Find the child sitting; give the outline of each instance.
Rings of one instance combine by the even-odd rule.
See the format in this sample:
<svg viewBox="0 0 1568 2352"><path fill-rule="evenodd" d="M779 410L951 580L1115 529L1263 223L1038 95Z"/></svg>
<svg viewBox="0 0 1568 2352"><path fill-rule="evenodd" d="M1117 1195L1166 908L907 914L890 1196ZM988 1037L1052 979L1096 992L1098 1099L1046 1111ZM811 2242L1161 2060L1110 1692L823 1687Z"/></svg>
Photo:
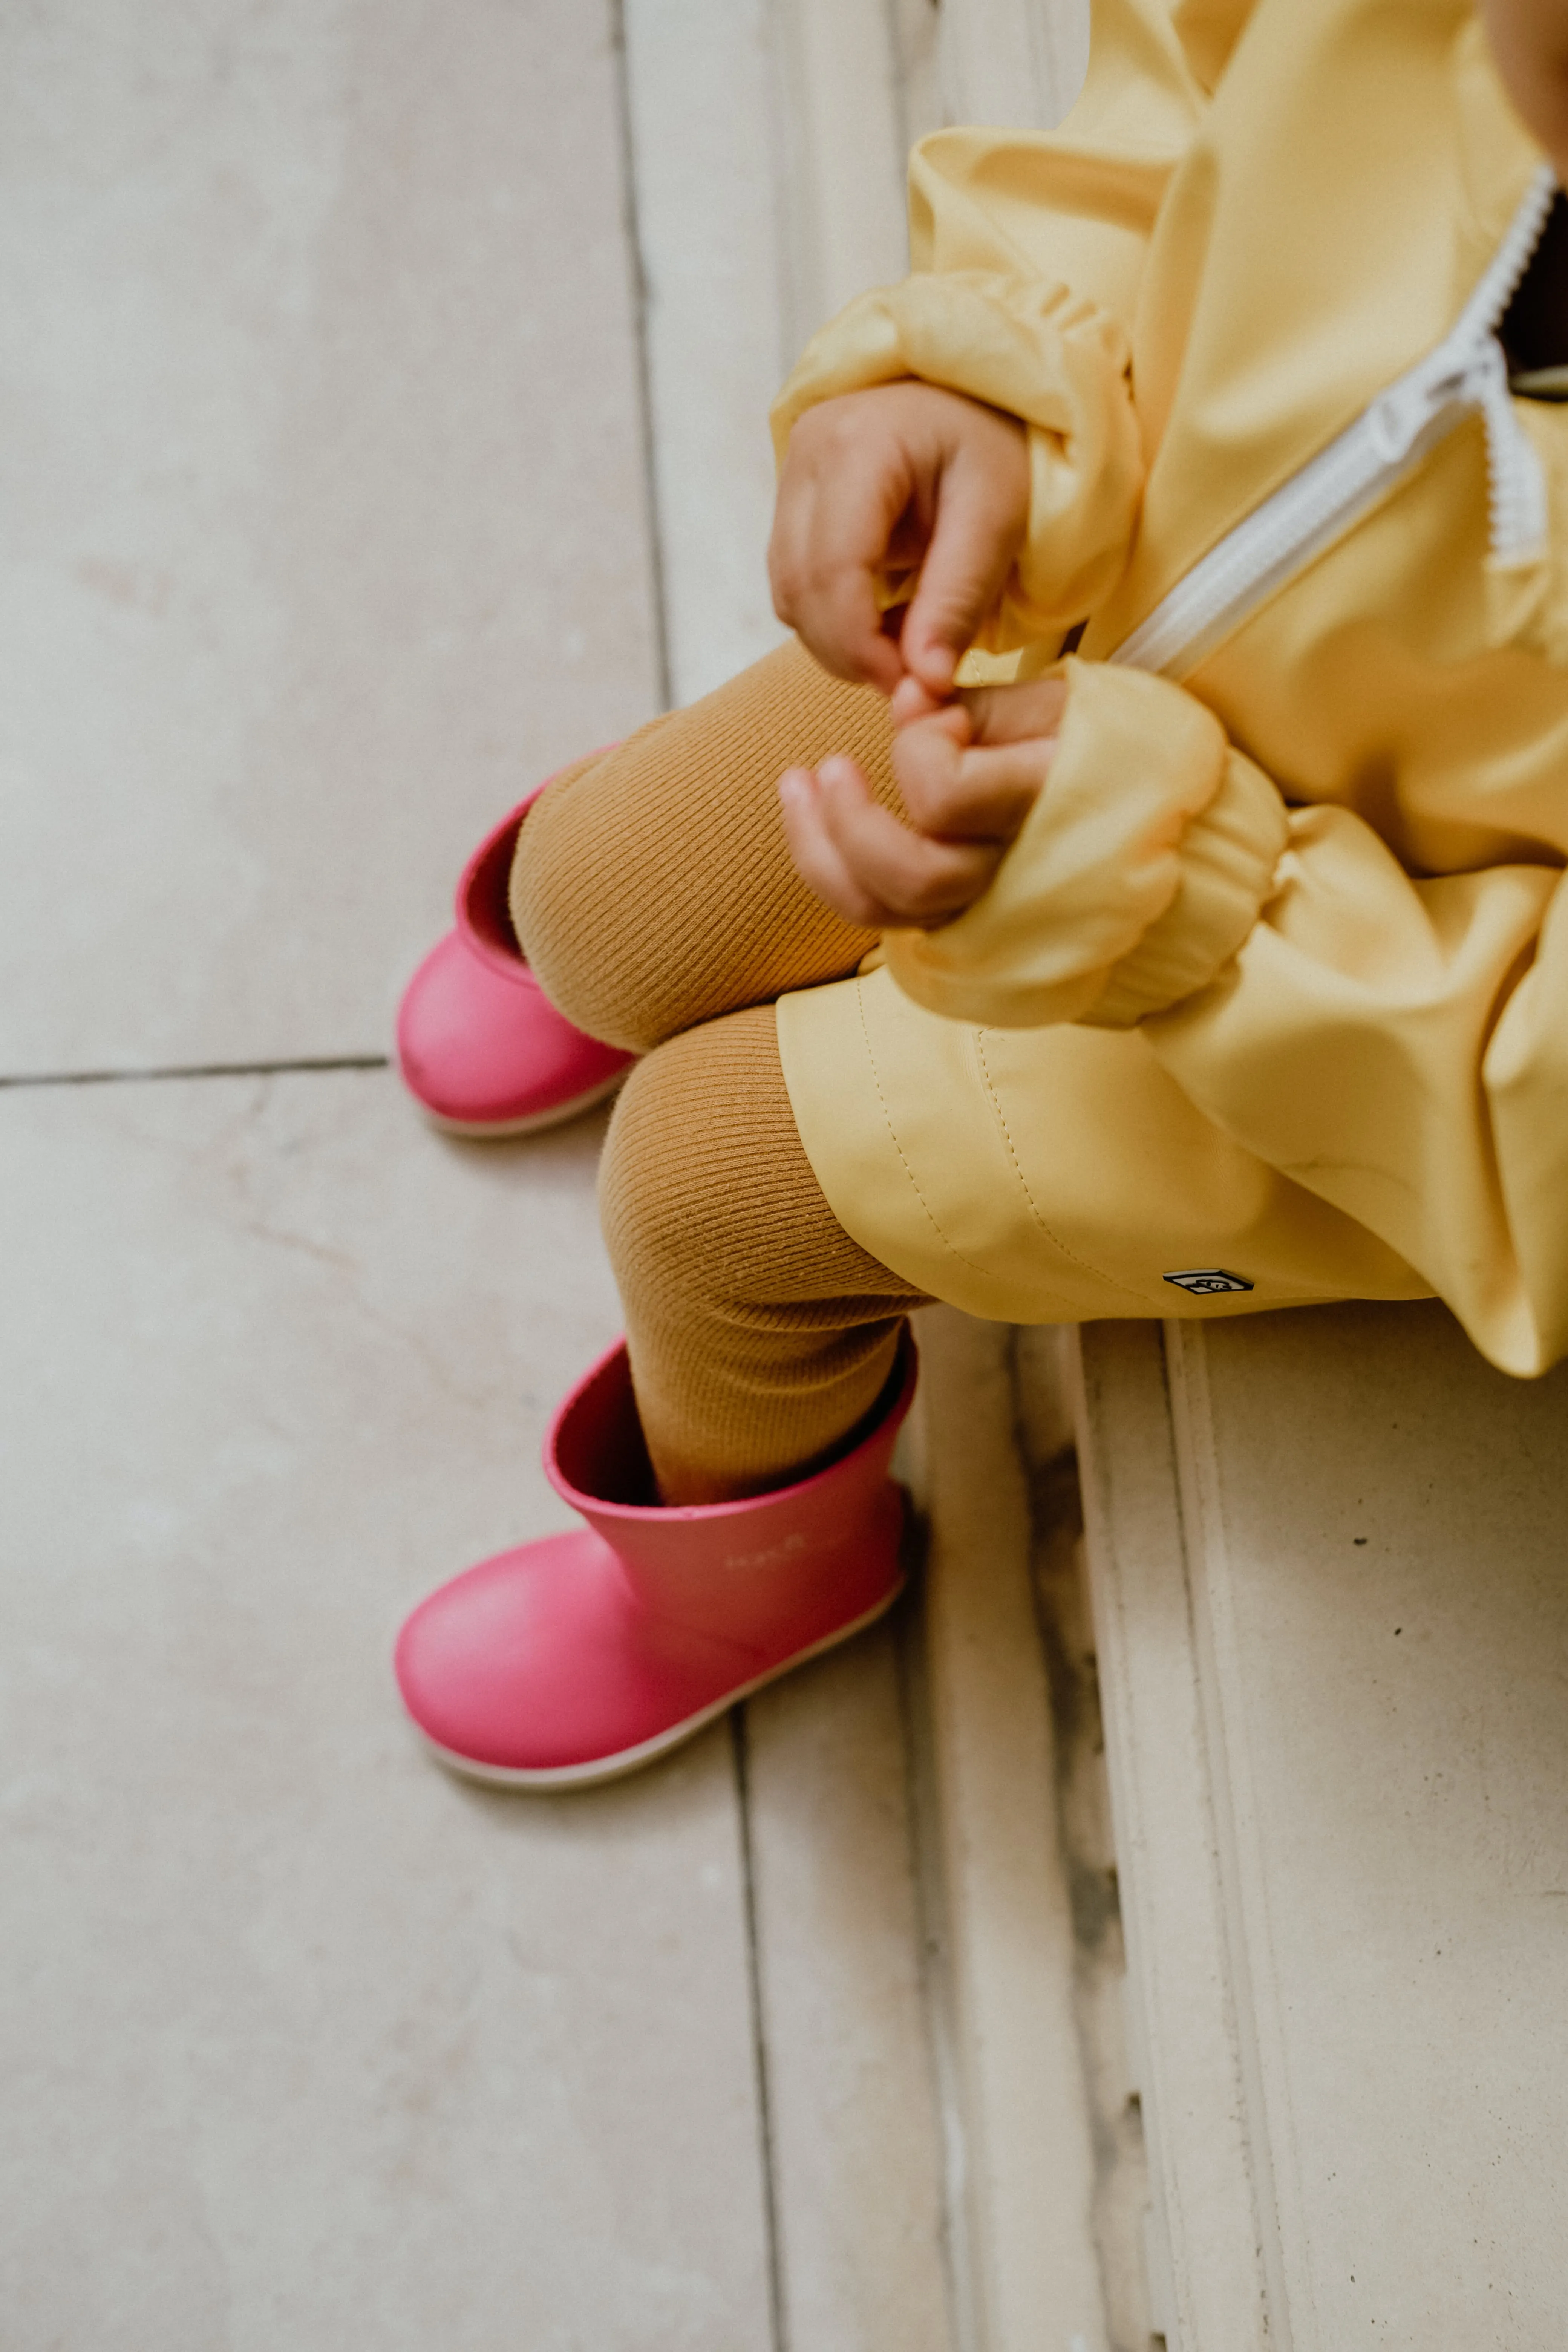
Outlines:
<svg viewBox="0 0 1568 2352"><path fill-rule="evenodd" d="M621 1094L603 1161L602 1210L628 1337L562 1409L546 1458L590 1530L508 1552L434 1594L405 1628L398 1665L410 1712L438 1750L465 1769L526 1787L601 1778L661 1751L758 1682L868 1621L897 1591L897 1524L885 1464L914 1376L905 1316L931 1297L1014 1322L1236 1313L1334 1299L1442 1297L1495 1364L1530 1375L1568 1349L1568 412L1550 403L1557 306L1541 294L1564 242L1538 138L1568 155L1568 79L1551 9L1496 5L1493 46L1460 1L1097 0L1086 89L1057 133L940 132L911 164L912 277L856 302L812 342L774 410L782 474L771 562L777 606L798 639L707 699L554 779L517 832L510 912L527 967L567 1021L638 1061Z"/></svg>

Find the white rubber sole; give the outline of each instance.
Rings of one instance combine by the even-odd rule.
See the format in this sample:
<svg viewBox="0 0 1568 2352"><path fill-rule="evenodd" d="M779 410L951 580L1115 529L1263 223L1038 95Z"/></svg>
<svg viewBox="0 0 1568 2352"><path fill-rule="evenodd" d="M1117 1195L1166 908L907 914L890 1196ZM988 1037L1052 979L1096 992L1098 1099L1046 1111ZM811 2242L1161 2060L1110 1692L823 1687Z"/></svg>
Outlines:
<svg viewBox="0 0 1568 2352"><path fill-rule="evenodd" d="M548 1110L508 1121L491 1122L467 1122L449 1118L421 1106L427 1122L441 1132L467 1139L505 1139L540 1132L569 1122L591 1109L613 1095L626 1079L634 1064L616 1073L595 1087Z"/></svg>
<svg viewBox="0 0 1568 2352"><path fill-rule="evenodd" d="M468 1759L438 1744L415 1724L414 1728L423 1746L447 1769L462 1778L497 1788L537 1791L562 1790L602 1784L634 1773L689 1739L734 1706L803 1664L849 1640L881 1618L903 1591L906 1580L902 1575L874 1608L747 1684L738 1686L703 1709L653 1738L611 1757L574 1765L535 1769L491 1766Z"/></svg>

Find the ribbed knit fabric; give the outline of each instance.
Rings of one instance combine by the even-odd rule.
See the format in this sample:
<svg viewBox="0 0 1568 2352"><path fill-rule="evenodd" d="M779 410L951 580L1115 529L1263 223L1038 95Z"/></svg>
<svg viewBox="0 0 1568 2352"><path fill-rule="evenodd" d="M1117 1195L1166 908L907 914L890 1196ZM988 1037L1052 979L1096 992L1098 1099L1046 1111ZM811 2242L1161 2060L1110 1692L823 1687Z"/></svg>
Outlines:
<svg viewBox="0 0 1568 2352"><path fill-rule="evenodd" d="M858 759L879 796L895 804L887 703L875 691L835 680L793 641L695 705L655 720L616 750L563 772L531 811L521 833L510 887L511 918L523 951L552 1001L588 1034L637 1052L712 1017L852 971L878 935L849 925L817 900L795 873L784 844L776 785L784 769L846 751Z"/></svg>
<svg viewBox="0 0 1568 2352"><path fill-rule="evenodd" d="M823 1465L849 1443L889 1380L902 1314L922 1296L861 1249L834 1219L800 1143L780 1066L773 1007L763 1004L673 1036L635 1068L619 1098L601 1167L600 1202L604 1230L624 1303L635 1391L662 1500L705 1503L767 1490Z"/></svg>
<svg viewBox="0 0 1568 2352"><path fill-rule="evenodd" d="M895 803L887 703L876 693L835 680L793 642L692 707L658 719L617 749L563 772L528 814L511 876L510 907L521 946L552 1001L590 1034L647 1055L622 1090L601 1169L601 1214L625 1308L635 1390L662 1499L675 1504L733 1498L783 1484L833 1457L875 1405L890 1373L902 1312L921 1296L853 1243L831 1213L799 1139L779 1063L773 999L851 972L877 938L826 909L797 877L785 848L776 788L783 769L847 751L858 759L880 797Z"/></svg>

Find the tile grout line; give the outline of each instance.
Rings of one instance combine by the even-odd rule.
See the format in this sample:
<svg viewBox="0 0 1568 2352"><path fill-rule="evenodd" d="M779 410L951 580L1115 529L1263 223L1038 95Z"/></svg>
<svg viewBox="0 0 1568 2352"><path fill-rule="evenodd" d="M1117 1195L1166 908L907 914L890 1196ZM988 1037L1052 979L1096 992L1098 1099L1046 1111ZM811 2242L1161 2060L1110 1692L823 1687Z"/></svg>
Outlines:
<svg viewBox="0 0 1568 2352"><path fill-rule="evenodd" d="M381 1055L322 1056L284 1060L163 1066L121 1069L111 1068L25 1075L0 1075L0 1090L53 1089L65 1087L280 1075L385 1070L391 1066L391 1056Z"/></svg>
<svg viewBox="0 0 1568 2352"><path fill-rule="evenodd" d="M622 218L630 281L635 334L646 524L647 536L656 677L661 711L672 708L673 691L664 546L656 465L655 412L647 318L648 285L641 236L625 0L609 0L612 53L622 166Z"/></svg>
<svg viewBox="0 0 1568 2352"><path fill-rule="evenodd" d="M896 1681L904 1768L907 1848L915 1899L918 1977L928 2066L941 2154L941 2250L951 2352L981 2352L984 2336L978 2309L968 2206L968 2154L960 2087L952 1972L951 1927L942 1864L926 1642L927 1578L931 1542L930 1518L922 1509L918 1519L920 1560L912 1603L899 1611L895 1636Z"/></svg>
<svg viewBox="0 0 1568 2352"><path fill-rule="evenodd" d="M729 1721L740 1833L748 1984L752 2029L752 2049L763 2196L763 2219L767 2254L771 2352L789 2352L784 2299L769 2068L763 2008L751 1807L747 1711L743 1703L731 1707Z"/></svg>
<svg viewBox="0 0 1568 2352"><path fill-rule="evenodd" d="M1011 1446L1024 1484L1026 1509L1025 1536L1029 1610L1037 1643L1037 1667L1051 1719L1051 1764L1048 1809L1073 1920L1070 2002L1073 2044L1084 2089L1089 2136L1092 2176L1088 2221L1109 2338L1111 2313L1101 2227L1101 2201L1109 2186L1114 2152L1093 2092L1096 2070L1084 1979L1089 1957L1072 1885L1076 1852L1068 1809L1068 1783L1073 1766L1067 1744L1072 1711L1061 1692L1062 1678L1071 1672L1060 1627L1054 1618L1038 1572L1041 1554L1055 1528L1042 1507L1042 1480L1050 1464L1038 1464L1031 1452L1021 1359L1021 1326L1008 1326L1005 1357ZM1074 2335L1067 2352L1089 2352L1082 2333ZM1072 1479L1075 1492L1079 1492L1076 1449L1072 1447Z"/></svg>

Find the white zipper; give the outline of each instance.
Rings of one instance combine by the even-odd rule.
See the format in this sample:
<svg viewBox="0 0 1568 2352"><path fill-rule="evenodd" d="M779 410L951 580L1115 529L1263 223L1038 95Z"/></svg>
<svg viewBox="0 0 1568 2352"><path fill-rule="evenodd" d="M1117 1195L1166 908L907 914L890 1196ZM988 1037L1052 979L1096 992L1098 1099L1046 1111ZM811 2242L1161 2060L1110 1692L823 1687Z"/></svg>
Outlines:
<svg viewBox="0 0 1568 2352"><path fill-rule="evenodd" d="M1513 415L1504 355L1495 331L1542 236L1557 187L1551 167L1542 166L1492 261L1449 332L1430 353L1382 393L1352 423L1198 562L1107 658L1113 663L1176 677L1187 675L1248 615L1374 505L1468 414L1480 413L1486 428L1490 545L1494 558L1522 561L1542 546L1547 528L1546 493L1539 460Z"/></svg>

